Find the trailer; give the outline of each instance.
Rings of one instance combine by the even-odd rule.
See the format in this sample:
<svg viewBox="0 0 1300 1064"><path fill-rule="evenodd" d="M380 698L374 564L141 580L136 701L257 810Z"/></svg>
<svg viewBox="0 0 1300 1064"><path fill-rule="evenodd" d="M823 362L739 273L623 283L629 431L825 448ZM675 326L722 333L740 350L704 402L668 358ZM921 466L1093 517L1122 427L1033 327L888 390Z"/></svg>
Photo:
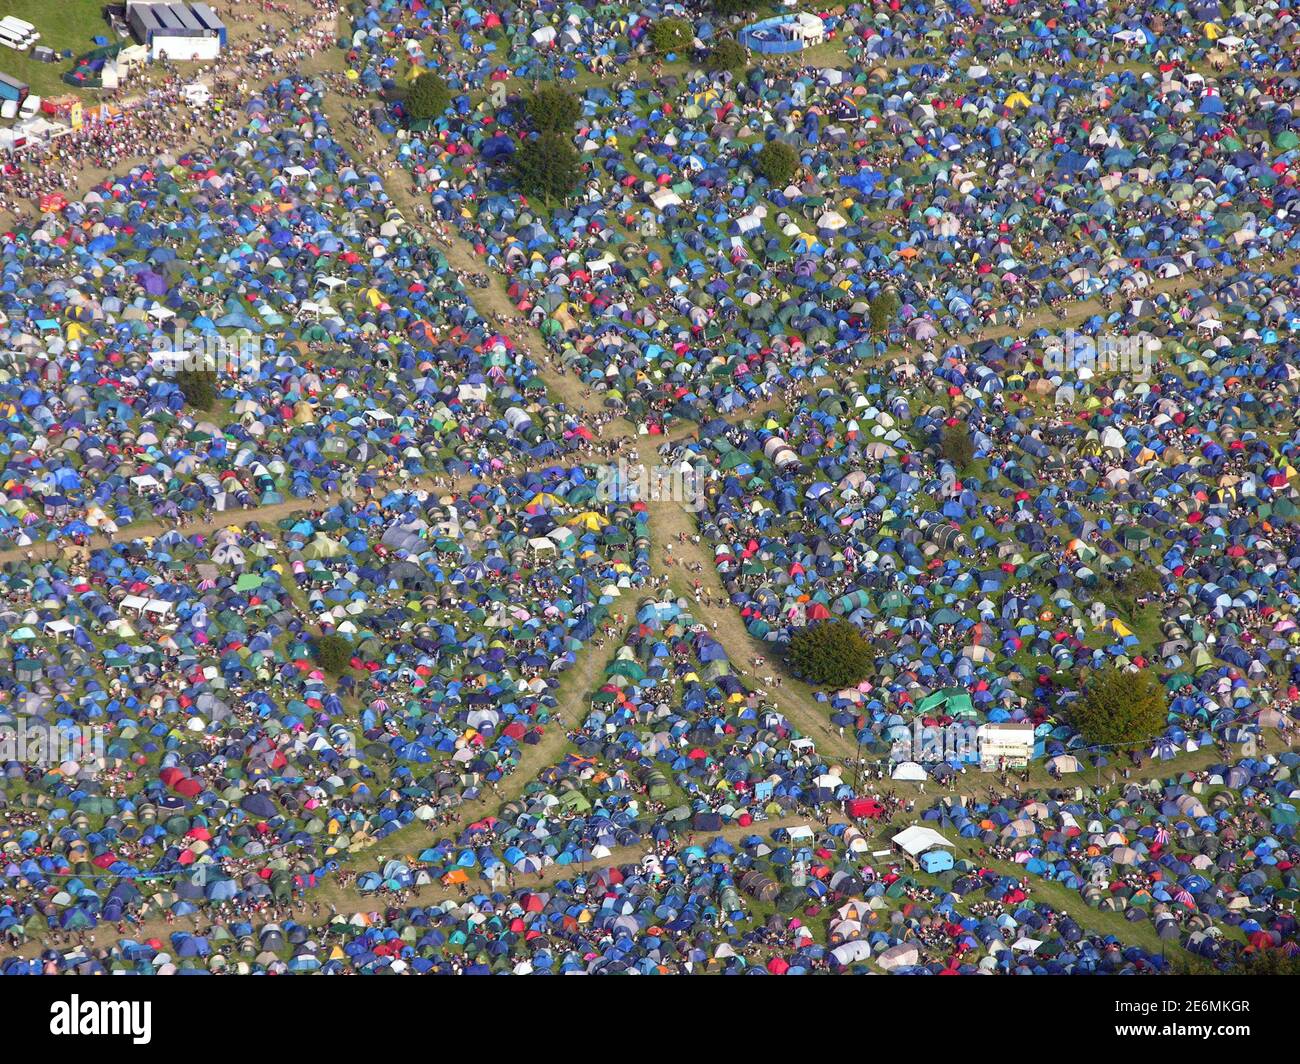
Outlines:
<svg viewBox="0 0 1300 1064"><path fill-rule="evenodd" d="M148 4L133 4L128 6L126 16L127 24L136 40L141 44L148 46L154 33L160 28L153 6Z"/></svg>
<svg viewBox="0 0 1300 1064"><path fill-rule="evenodd" d="M30 91L28 85L6 74L0 73L0 101L11 102L15 105L15 110L27 97Z"/></svg>
<svg viewBox="0 0 1300 1064"><path fill-rule="evenodd" d="M34 39L21 31L0 23L0 44L18 51L26 51L34 44Z"/></svg>
<svg viewBox="0 0 1300 1064"><path fill-rule="evenodd" d="M24 49L35 44L41 39L41 35L33 24L10 14L0 19L0 29L22 40Z"/></svg>
<svg viewBox="0 0 1300 1064"><path fill-rule="evenodd" d="M227 46L228 30L222 19L205 3L195 3L190 6L192 12L202 25L210 31L216 33L222 49Z"/></svg>
<svg viewBox="0 0 1300 1064"><path fill-rule="evenodd" d="M183 34L184 28L183 24L177 15L172 10L170 4L163 2L150 5L159 26L159 31L170 36L179 36Z"/></svg>
<svg viewBox="0 0 1300 1064"><path fill-rule="evenodd" d="M161 0L129 0L126 9L127 24L138 42L146 46L152 59L165 58L178 61L212 61L219 56L226 39L224 23L208 10L202 14L191 4Z"/></svg>
<svg viewBox="0 0 1300 1064"><path fill-rule="evenodd" d="M190 3L173 0L169 4L169 9L185 28L198 35L205 36L210 36L214 35L198 17Z"/></svg>

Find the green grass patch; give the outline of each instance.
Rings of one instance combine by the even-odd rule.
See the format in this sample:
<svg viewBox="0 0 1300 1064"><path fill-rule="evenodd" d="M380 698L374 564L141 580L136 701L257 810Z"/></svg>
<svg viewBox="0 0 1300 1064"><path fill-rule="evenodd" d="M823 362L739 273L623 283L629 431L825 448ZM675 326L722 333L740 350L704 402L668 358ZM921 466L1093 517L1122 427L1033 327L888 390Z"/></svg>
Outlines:
<svg viewBox="0 0 1300 1064"><path fill-rule="evenodd" d="M14 16L33 24L42 36L38 43L60 53L70 49L75 57L94 49L94 36L103 36L114 42L118 39L102 15L102 0L58 0L57 4L46 0L7 0L0 14ZM61 76L72 69L73 60L61 58L54 63L45 63L7 47L0 47L0 71L28 83L32 93L43 97L69 94L88 95L84 90L78 90L63 81Z"/></svg>

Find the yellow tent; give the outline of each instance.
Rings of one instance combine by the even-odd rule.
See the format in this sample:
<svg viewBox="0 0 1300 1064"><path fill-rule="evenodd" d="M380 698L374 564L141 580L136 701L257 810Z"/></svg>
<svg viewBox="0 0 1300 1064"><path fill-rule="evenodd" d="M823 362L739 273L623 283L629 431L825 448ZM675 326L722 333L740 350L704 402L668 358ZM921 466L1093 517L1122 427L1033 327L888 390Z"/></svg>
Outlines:
<svg viewBox="0 0 1300 1064"><path fill-rule="evenodd" d="M1207 39L1212 41L1217 40L1224 35L1224 29L1217 24L1210 22L1206 22L1203 26L1203 31L1204 35Z"/></svg>
<svg viewBox="0 0 1300 1064"><path fill-rule="evenodd" d="M1023 92L1016 92L1009 95L1005 102L1008 107L1027 107L1031 106L1031 101Z"/></svg>
<svg viewBox="0 0 1300 1064"><path fill-rule="evenodd" d="M582 527L589 531L599 531L610 522L601 515L592 511L586 511L575 515L566 521L566 525Z"/></svg>

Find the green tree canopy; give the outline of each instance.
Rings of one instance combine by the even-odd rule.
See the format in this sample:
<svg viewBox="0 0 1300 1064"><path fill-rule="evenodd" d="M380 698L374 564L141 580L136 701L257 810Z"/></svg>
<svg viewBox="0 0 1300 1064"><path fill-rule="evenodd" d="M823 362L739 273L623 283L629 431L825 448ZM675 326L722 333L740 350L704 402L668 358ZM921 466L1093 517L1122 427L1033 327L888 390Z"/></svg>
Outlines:
<svg viewBox="0 0 1300 1064"><path fill-rule="evenodd" d="M433 72L427 71L418 76L412 84L405 101L405 109L410 118L416 120L426 120L442 114L451 103L451 94L444 79Z"/></svg>
<svg viewBox="0 0 1300 1064"><path fill-rule="evenodd" d="M1152 670L1132 670L1121 668L1109 668L1095 671L1089 676L1082 695L1069 706L1068 715L1070 722L1089 743L1106 746L1144 743L1155 738L1164 730L1167 719L1167 700L1165 690Z"/></svg>
<svg viewBox="0 0 1300 1064"><path fill-rule="evenodd" d="M527 102L526 107L532 127L540 132L559 132L571 130L581 115L582 109L580 100L572 93L560 87L548 86L535 93Z"/></svg>
<svg viewBox="0 0 1300 1064"><path fill-rule="evenodd" d="M351 666L351 660L353 656L353 648L349 641L343 636L331 633L317 637L312 644L313 655L322 668L331 673L338 674L346 672Z"/></svg>
<svg viewBox="0 0 1300 1064"><path fill-rule="evenodd" d="M871 667L873 657L870 645L857 627L846 620L834 619L807 625L794 631L788 645L787 660L795 675L820 685L837 688L856 684L866 677Z"/></svg>
<svg viewBox="0 0 1300 1064"><path fill-rule="evenodd" d="M706 63L708 69L714 71L736 71L744 68L747 61L747 50L731 37L722 37L714 46L708 56Z"/></svg>
<svg viewBox="0 0 1300 1064"><path fill-rule="evenodd" d="M1163 583L1155 569L1148 565L1138 564L1126 570L1114 572L1110 579L1111 586L1104 596L1106 602L1121 616L1132 622L1137 618L1146 602L1159 596L1163 589Z"/></svg>
<svg viewBox="0 0 1300 1064"><path fill-rule="evenodd" d="M870 301L869 308L869 319L872 335L882 337L887 334L888 328L899 308L899 301L897 295L891 291L883 291Z"/></svg>
<svg viewBox="0 0 1300 1064"><path fill-rule="evenodd" d="M773 186L783 187L793 178L799 166L799 156L793 147L784 141L770 141L760 150L757 162L758 173L767 179Z"/></svg>
<svg viewBox="0 0 1300 1064"><path fill-rule="evenodd" d="M525 194L538 197L546 202L561 201L572 193L581 180L581 157L566 135L555 132L544 132L526 142L515 155L512 167L515 182Z"/></svg>
<svg viewBox="0 0 1300 1064"><path fill-rule="evenodd" d="M1244 948L1234 956L1215 961L1190 954L1169 957L1168 975L1220 975L1295 976L1300 975L1300 954L1291 955L1281 948L1251 949L1247 952Z"/></svg>
<svg viewBox="0 0 1300 1064"><path fill-rule="evenodd" d="M940 450L943 457L953 464L958 471L966 471L974 461L975 450L974 442L969 427L962 422L943 426L940 436Z"/></svg>
<svg viewBox="0 0 1300 1064"><path fill-rule="evenodd" d="M214 371L199 369L180 369L175 376L175 382L184 395L188 405L197 410L209 411L215 406L217 398L216 375Z"/></svg>

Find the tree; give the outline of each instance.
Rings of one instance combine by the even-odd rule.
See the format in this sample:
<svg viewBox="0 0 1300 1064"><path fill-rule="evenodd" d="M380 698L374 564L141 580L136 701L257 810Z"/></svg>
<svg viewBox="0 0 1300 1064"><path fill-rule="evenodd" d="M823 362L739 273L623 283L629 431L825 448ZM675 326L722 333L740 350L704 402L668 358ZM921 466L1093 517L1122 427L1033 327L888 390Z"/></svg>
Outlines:
<svg viewBox="0 0 1300 1064"><path fill-rule="evenodd" d="M1151 670L1131 670L1117 667L1092 672L1080 697L1070 704L1068 715L1071 723L1089 743L1106 746L1136 744L1152 740L1164 730L1167 718L1167 702L1165 690Z"/></svg>
<svg viewBox="0 0 1300 1064"><path fill-rule="evenodd" d="M1289 955L1283 948L1264 948L1241 953L1220 969L1224 974L1233 975L1281 976L1300 976L1300 955Z"/></svg>
<svg viewBox="0 0 1300 1064"><path fill-rule="evenodd" d="M198 369L182 369L177 372L175 378L176 383L184 395L187 403L194 409L207 411L212 409L217 400L216 375L214 371Z"/></svg>
<svg viewBox="0 0 1300 1064"><path fill-rule="evenodd" d="M681 53L692 47L694 36L691 24L682 19L668 18L659 20L652 25L649 35L651 44L655 51L661 54Z"/></svg>
<svg viewBox="0 0 1300 1064"><path fill-rule="evenodd" d="M795 174L799 166L799 156L793 147L784 141L770 141L760 150L757 162L757 171L775 187L785 186Z"/></svg>
<svg viewBox="0 0 1300 1064"><path fill-rule="evenodd" d="M796 630L790 640L787 651L787 660L795 675L821 685L838 688L856 684L866 677L872 665L873 657L870 645L857 627L848 621L839 618L806 625Z"/></svg>
<svg viewBox="0 0 1300 1064"><path fill-rule="evenodd" d="M959 422L943 426L940 436L940 449L942 456L950 462L960 472L969 468L974 459L975 449L974 442L969 429L965 424Z"/></svg>
<svg viewBox="0 0 1300 1064"><path fill-rule="evenodd" d="M531 97L526 104L526 109L533 128L541 132L558 132L571 130L582 113L581 103L577 97L563 88L549 86L542 89Z"/></svg>
<svg viewBox="0 0 1300 1064"><path fill-rule="evenodd" d="M1111 587L1105 599L1118 615L1134 621L1146 602L1162 593L1164 586L1159 575L1151 566L1137 565L1127 570L1111 575Z"/></svg>
<svg viewBox="0 0 1300 1064"><path fill-rule="evenodd" d="M431 71L426 71L418 76L412 84L405 101L405 109L411 119L421 121L433 118L443 113L451 103L451 94L444 79Z"/></svg>
<svg viewBox="0 0 1300 1064"><path fill-rule="evenodd" d="M525 194L538 197L547 202L564 199L572 192L581 179L581 158L576 149L565 135L555 132L544 132L526 142L515 155L512 166L515 182Z"/></svg>
<svg viewBox="0 0 1300 1064"><path fill-rule="evenodd" d="M748 56L747 50L732 37L724 37L717 42L709 54L706 63L708 69L712 71L736 71L741 69L745 66Z"/></svg>
<svg viewBox="0 0 1300 1064"><path fill-rule="evenodd" d="M343 636L333 633L320 636L313 641L312 650L316 661L328 672L338 674L345 672L350 668L353 655L353 649L349 641Z"/></svg>
<svg viewBox="0 0 1300 1064"><path fill-rule="evenodd" d="M886 335L890 324L899 307L898 295L891 291L885 291L878 294L869 304L869 320L872 334L878 337Z"/></svg>
<svg viewBox="0 0 1300 1064"><path fill-rule="evenodd" d="M713 8L716 13L726 16L747 16L753 14L757 8L756 0L713 0Z"/></svg>
<svg viewBox="0 0 1300 1064"><path fill-rule="evenodd" d="M1291 955L1284 949L1243 946L1226 939L1219 939L1221 954L1208 958L1191 954L1175 954L1167 957L1165 973L1172 975L1216 976L1220 975L1237 976L1245 975L1264 976L1300 976L1300 954Z"/></svg>

